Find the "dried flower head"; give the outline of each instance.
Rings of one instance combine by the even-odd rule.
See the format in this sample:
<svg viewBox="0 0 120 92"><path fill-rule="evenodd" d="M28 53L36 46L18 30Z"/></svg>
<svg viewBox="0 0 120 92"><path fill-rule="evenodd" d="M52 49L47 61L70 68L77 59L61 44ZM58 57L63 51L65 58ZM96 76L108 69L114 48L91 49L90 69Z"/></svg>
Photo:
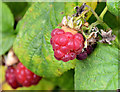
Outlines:
<svg viewBox="0 0 120 92"><path fill-rule="evenodd" d="M110 30L107 32L106 32L101 29L101 31L100 29L101 33L98 33L102 36L102 40L100 40L100 42L105 43L112 44L110 41L116 40L115 39L116 36L114 35L112 35L112 30Z"/></svg>

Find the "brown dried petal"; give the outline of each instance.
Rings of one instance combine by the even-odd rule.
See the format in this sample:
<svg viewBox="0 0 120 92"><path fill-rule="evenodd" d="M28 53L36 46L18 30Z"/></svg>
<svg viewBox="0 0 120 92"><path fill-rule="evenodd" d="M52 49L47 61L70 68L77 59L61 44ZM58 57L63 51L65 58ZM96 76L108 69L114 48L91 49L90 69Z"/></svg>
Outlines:
<svg viewBox="0 0 120 92"><path fill-rule="evenodd" d="M112 34L112 30L111 30L107 32L106 32L102 30L101 31L100 35L102 36L102 40L99 41L103 43L113 44L109 41L111 41L115 40L115 37L117 36L113 35Z"/></svg>

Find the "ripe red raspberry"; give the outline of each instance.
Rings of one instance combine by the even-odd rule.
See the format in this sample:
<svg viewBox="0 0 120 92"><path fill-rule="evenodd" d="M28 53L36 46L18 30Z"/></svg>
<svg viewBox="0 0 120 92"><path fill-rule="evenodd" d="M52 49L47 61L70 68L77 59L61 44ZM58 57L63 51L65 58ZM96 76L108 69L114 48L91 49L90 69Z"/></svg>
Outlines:
<svg viewBox="0 0 120 92"><path fill-rule="evenodd" d="M6 71L6 72L5 76L6 80L10 86L14 89L19 88L17 87L21 87L21 86L17 81L15 73L15 68L11 66L9 66Z"/></svg>
<svg viewBox="0 0 120 92"><path fill-rule="evenodd" d="M83 44L84 40L82 34L79 33L73 34L70 32L65 32L64 30L56 28L57 29L54 29L51 33L52 39L51 37L50 42L53 48L54 52L54 56L57 60L61 60L65 62L70 61L68 60L72 60L76 58L76 55L80 54L81 50L82 52Z"/></svg>
<svg viewBox="0 0 120 92"><path fill-rule="evenodd" d="M16 75L17 81L24 86L28 87L32 85L36 85L41 79L41 77L35 74L29 70L24 66L23 65L22 63L19 63L16 68L16 73L15 71Z"/></svg>

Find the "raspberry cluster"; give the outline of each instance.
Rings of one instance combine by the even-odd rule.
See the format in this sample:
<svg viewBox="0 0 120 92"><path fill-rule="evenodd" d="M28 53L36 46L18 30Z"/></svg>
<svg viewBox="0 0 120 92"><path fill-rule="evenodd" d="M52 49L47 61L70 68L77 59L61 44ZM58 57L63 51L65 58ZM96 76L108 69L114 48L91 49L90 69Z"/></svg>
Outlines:
<svg viewBox="0 0 120 92"><path fill-rule="evenodd" d="M61 60L65 62L70 61L68 60L72 60L76 58L76 55L80 54L80 52L81 52L84 45L83 46L84 39L82 35L82 34L79 33L73 34L70 32L65 32L64 30L56 28L57 29L54 29L51 33L52 39L51 37L50 42L53 48L54 52L54 56L57 60Z"/></svg>
<svg viewBox="0 0 120 92"><path fill-rule="evenodd" d="M6 71L6 76L5 74L6 80L9 84L9 86L10 84L12 88L15 89L19 87L26 86L24 87L28 87L32 85L36 85L41 79L42 77L39 76L35 74L29 70L24 66L23 65L22 63L19 63L15 69L13 66L9 66Z"/></svg>

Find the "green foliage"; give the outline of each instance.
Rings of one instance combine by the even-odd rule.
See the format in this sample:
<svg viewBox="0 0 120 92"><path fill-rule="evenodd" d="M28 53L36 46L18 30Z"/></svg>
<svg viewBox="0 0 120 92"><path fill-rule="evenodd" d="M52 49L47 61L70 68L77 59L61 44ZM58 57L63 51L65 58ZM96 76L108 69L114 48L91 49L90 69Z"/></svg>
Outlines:
<svg viewBox="0 0 120 92"><path fill-rule="evenodd" d="M31 4L32 3L24 2L5 2L11 10L15 18L20 18L24 15L26 11L29 7Z"/></svg>
<svg viewBox="0 0 120 92"><path fill-rule="evenodd" d="M6 4L2 3L2 24L1 23L0 25L2 25L2 31L1 29L0 32L0 36L3 36L1 37L0 38L2 38L2 41L0 41L0 47L2 47L2 49L0 49L0 55L5 54L5 52L7 52L11 47L15 38L15 35L13 29L14 23L14 19L12 14L10 10Z"/></svg>
<svg viewBox="0 0 120 92"><path fill-rule="evenodd" d="M8 30L11 31L13 31L14 21L13 14L12 13L6 4L2 3L2 25L1 23L2 27L2 32L8 32ZM0 32L1 32L1 31L0 30Z"/></svg>
<svg viewBox="0 0 120 92"><path fill-rule="evenodd" d="M118 30L118 28L114 28L116 29L113 29L113 34L116 36L115 41L112 41L112 45L110 46L115 47L116 47L120 49L120 46L119 41L120 37L118 33L119 33Z"/></svg>
<svg viewBox="0 0 120 92"><path fill-rule="evenodd" d="M71 10L71 8L73 9L79 3L72 3L74 2L68 3L60 3L55 2L57 3L36 3L31 6L20 23L19 24L16 30L18 30L20 31L14 44L14 50L16 54L22 63L29 69L35 73L41 76L50 77L60 76L61 74L70 69L75 67L75 62L78 60L72 60L68 62L59 61L54 58L54 53L52 49L52 47L50 43L50 35L52 30L60 23L61 23L63 16L68 15L72 15L73 13L73 11L65 11L69 9L65 7L68 7L68 5ZM24 56L23 54L24 52Z"/></svg>
<svg viewBox="0 0 120 92"><path fill-rule="evenodd" d="M53 82L55 85L59 86L61 90L74 90L74 70L70 70L64 73L59 77L55 78L50 78L49 80Z"/></svg>
<svg viewBox="0 0 120 92"><path fill-rule="evenodd" d="M116 29L114 28L118 27L118 20L116 16L112 14L108 11L108 13L107 11L104 17L104 22L106 22L109 27L113 29ZM111 22L111 20L112 20L112 21Z"/></svg>
<svg viewBox="0 0 120 92"><path fill-rule="evenodd" d="M107 0L107 5L108 9L113 15L118 16L119 16L120 12L120 6L119 8L120 2L119 0L115 2L114 0L110 0L110 1Z"/></svg>
<svg viewBox="0 0 120 92"><path fill-rule="evenodd" d="M100 44L98 44L98 45L94 52L85 60L77 62L75 70L75 89L78 90L84 90L88 89L89 90L116 90L118 87L118 49L116 48L111 47L111 46Z"/></svg>
<svg viewBox="0 0 120 92"><path fill-rule="evenodd" d="M104 17L104 22L109 25L108 26L112 28L113 32L116 36L116 40L112 42L112 45L100 44L97 45L97 47L93 53L84 60L78 61L80 60L72 60L68 62L59 61L54 58L54 53L51 46L50 41L51 36L50 35L52 30L60 23L61 23L63 16L70 15L74 14L74 7L82 5L82 3L78 2L59 2L33 3L24 2L20 3L15 2L11 3L12 2L6 2L6 4L3 3L2 8L2 17L1 14L2 20L2 25L0 21L0 25L2 28L2 30L0 30L0 34L2 38L2 41L0 41L0 47L2 47L2 50L0 50L0 55L3 55L11 48L12 44L14 48L13 48L20 61L21 62L29 69L36 74L44 77L48 77L49 78L44 78L40 81L38 85L29 87L29 88L24 87L17 89L20 90L53 90L56 85L60 87L60 89L65 90L73 90L75 84L75 90L116 90L118 87L118 46L120 49L120 45L118 41L119 38L118 33L119 35L118 28L118 16L117 18L119 11L118 2L107 2L108 11L107 12ZM94 9L99 16L100 14L106 5L106 3L102 2L98 4L95 2L87 2L87 6L88 5ZM21 17L21 19L23 15L23 19L18 23L17 28L15 32L13 28L14 24L14 17L17 18ZM91 13L90 11L87 15L87 19L89 23L92 23L97 20L95 18ZM13 43L16 36L16 32L19 32L15 41L14 46ZM69 69L74 69L75 67L75 77L74 75L74 71ZM100 91L96 91L94 92L98 92ZM96 7L97 4L97 9ZM30 8L28 7L31 6Z"/></svg>

